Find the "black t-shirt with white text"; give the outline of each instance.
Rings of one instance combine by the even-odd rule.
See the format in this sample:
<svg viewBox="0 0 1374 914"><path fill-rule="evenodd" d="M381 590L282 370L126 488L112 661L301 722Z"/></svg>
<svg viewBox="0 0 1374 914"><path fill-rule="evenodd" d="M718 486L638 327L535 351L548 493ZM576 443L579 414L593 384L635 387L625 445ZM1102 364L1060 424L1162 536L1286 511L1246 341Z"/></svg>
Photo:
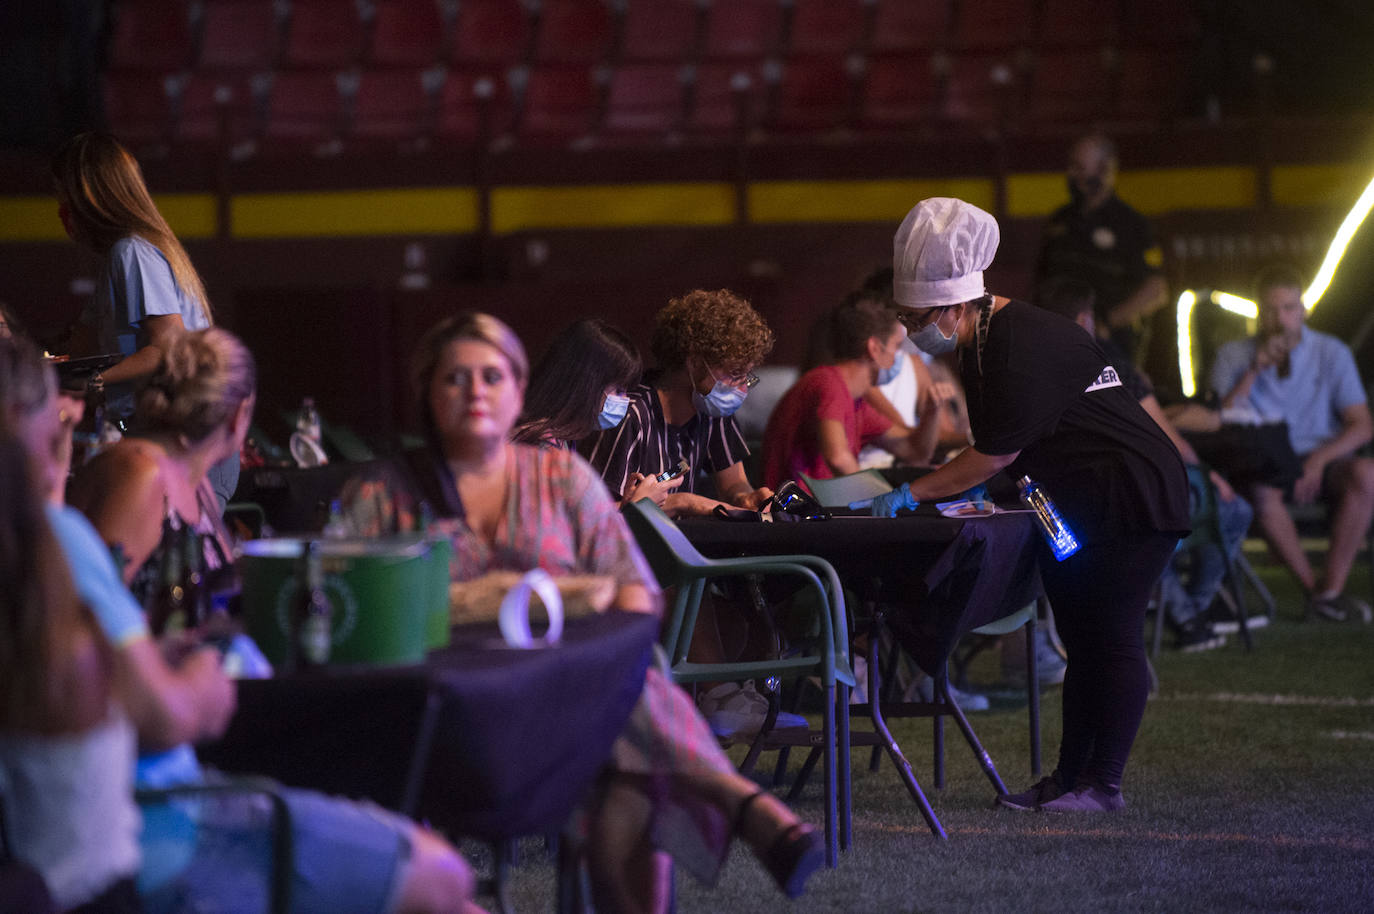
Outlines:
<svg viewBox="0 0 1374 914"><path fill-rule="evenodd" d="M977 343L961 351L961 370L976 450L992 456L1021 452L1006 471L1016 479L1026 474L1043 485L1082 544L1151 531L1184 535L1189 529L1188 487L1182 461L1172 443L1127 389L1093 337L1069 319L1014 300L991 316L982 350L980 372Z"/></svg>

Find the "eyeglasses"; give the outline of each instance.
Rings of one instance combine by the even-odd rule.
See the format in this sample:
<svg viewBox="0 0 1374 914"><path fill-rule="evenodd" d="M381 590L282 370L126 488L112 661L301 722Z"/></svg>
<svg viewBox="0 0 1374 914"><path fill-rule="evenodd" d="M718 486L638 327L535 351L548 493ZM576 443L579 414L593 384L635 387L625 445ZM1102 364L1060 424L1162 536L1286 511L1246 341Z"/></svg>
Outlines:
<svg viewBox="0 0 1374 914"><path fill-rule="evenodd" d="M917 311L909 309L903 310L898 313L898 320L909 333L918 332L938 320L948 306L938 306Z"/></svg>
<svg viewBox="0 0 1374 914"><path fill-rule="evenodd" d="M759 377L747 371L728 375L723 378L719 377L707 364L707 369L714 381L722 381L737 389L751 390L760 382Z"/></svg>

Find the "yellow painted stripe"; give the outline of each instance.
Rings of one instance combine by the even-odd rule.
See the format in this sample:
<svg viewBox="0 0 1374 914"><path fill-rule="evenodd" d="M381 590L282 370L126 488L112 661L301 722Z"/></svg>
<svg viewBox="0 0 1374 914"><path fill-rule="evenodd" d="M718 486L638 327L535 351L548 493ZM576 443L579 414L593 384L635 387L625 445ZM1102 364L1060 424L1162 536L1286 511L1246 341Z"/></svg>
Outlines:
<svg viewBox="0 0 1374 914"><path fill-rule="evenodd" d="M1274 203L1281 206L1349 205L1349 201L1357 197L1369 178L1370 165L1366 162L1341 164L1276 166L1271 173L1271 195Z"/></svg>
<svg viewBox="0 0 1374 914"><path fill-rule="evenodd" d="M607 228L645 226L715 226L731 224L735 218L734 191L729 183L663 183L636 185L534 186L501 187L493 190L491 200L492 230L499 234L528 229Z"/></svg>
<svg viewBox="0 0 1374 914"><path fill-rule="evenodd" d="M1256 203L1257 172L1254 168L1243 166L1206 167L1169 169L1151 169L1123 172L1118 179L1118 192L1123 200L1144 214L1157 214L1178 210L1217 210L1253 207Z"/></svg>
<svg viewBox="0 0 1374 914"><path fill-rule="evenodd" d="M52 196L37 196L33 197L10 197L0 198L0 241L40 241L65 240L67 236L57 214L58 204Z"/></svg>
<svg viewBox="0 0 1374 914"><path fill-rule="evenodd" d="M1007 215L1012 218L1036 218L1046 216L1069 201L1065 177L1061 172L1010 174L1007 180Z"/></svg>
<svg viewBox="0 0 1374 914"><path fill-rule="evenodd" d="M752 183L748 190L750 220L757 224L778 223L856 222L887 221L896 225L917 202L930 196L953 196L989 210L993 207L995 185L991 179L965 177L942 179L842 181L769 181Z"/></svg>
<svg viewBox="0 0 1374 914"><path fill-rule="evenodd" d="M242 194L231 198L231 233L238 238L266 238L458 233L475 231L477 224L477 195L474 189L459 187L289 193Z"/></svg>
<svg viewBox="0 0 1374 914"><path fill-rule="evenodd" d="M156 195L153 200L176 236L181 239L214 238L216 231L217 202L214 195L205 193L176 194Z"/></svg>

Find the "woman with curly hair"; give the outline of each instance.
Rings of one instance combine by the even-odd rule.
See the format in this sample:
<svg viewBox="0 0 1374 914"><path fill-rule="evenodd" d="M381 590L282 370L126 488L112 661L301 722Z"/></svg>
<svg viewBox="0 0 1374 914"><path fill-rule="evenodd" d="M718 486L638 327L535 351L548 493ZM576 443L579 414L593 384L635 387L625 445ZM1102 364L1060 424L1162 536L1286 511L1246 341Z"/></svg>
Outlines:
<svg viewBox="0 0 1374 914"><path fill-rule="evenodd" d="M758 509L772 496L771 490L750 486L741 462L750 453L733 416L758 379L750 372L770 353L774 340L771 329L749 303L728 290L696 290L673 300L657 314L650 348L658 368L628 393L630 401L625 419L616 427L599 433L588 441L584 452L615 495L623 496L636 473L652 477L686 462L690 469L680 488L666 497L663 507L670 516L709 514L719 504ZM697 493L702 474L709 476L719 501Z"/></svg>

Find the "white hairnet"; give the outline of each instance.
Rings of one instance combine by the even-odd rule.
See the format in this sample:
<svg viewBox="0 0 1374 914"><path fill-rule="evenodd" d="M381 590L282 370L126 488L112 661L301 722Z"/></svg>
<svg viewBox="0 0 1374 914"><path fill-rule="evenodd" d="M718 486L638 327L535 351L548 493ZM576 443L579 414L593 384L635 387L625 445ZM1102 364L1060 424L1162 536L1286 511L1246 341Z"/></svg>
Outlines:
<svg viewBox="0 0 1374 914"><path fill-rule="evenodd" d="M897 305L918 309L952 305L977 299L985 293L983 271L992 263L1000 238L997 222L991 215L977 207L956 198L929 198L918 203L904 219L894 238L894 295Z"/></svg>

